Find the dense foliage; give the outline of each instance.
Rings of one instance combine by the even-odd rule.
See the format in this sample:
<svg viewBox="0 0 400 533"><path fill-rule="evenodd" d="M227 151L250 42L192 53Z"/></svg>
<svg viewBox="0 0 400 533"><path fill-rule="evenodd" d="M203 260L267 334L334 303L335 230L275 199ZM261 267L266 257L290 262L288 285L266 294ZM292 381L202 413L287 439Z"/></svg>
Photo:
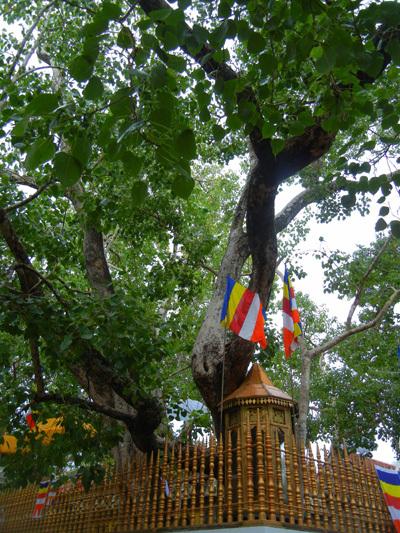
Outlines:
<svg viewBox="0 0 400 533"><path fill-rule="evenodd" d="M204 399L216 423L223 361L225 357L225 392L231 391L242 379L255 350L245 342L223 334L216 320L226 273L242 278L269 304L279 250L279 258L293 254L307 227L294 219L307 205L314 204L318 222L327 222L348 216L355 209L367 214L371 200L382 204L375 229L400 236L398 213L390 212L388 198L398 191L400 181L396 158L399 136L400 5L394 2L295 0L222 0L218 2L182 0L168 4L163 0L116 1L78 0L1 1L0 114L2 143L0 147L0 363L0 429L29 439L36 459L22 452L5 462L16 483L62 468L67 463L93 469L120 439L128 452L131 438L140 449L153 449L170 430L168 415L179 411L182 397ZM387 409L396 398L395 375L366 381L362 365L373 359L377 374L388 371L384 353L393 349L398 318L392 311L382 324L386 344L375 331L340 347L316 370L310 396L320 413L310 428L315 434L352 440L337 417L342 405L353 405L352 418L362 418L363 441L371 447L376 432L395 441L396 408L384 424L377 409L368 419L365 394ZM50 414L64 416L66 435L55 438L51 451L27 435L23 414L31 403L43 420ZM328 289L348 298L357 286L358 267L372 251L364 250L351 263L344 257L338 269L327 258ZM362 305L360 320L367 319L387 300L386 286L398 288L398 277L389 279L396 266L388 264L384 277L381 273ZM326 330L329 321L304 298L309 336L336 333ZM296 185L302 190L279 215L274 213L275 198L281 188ZM268 351L259 356L274 373L283 367L277 341L272 338ZM97 433L89 436L82 422L90 421ZM338 407L332 415L332 393Z"/></svg>

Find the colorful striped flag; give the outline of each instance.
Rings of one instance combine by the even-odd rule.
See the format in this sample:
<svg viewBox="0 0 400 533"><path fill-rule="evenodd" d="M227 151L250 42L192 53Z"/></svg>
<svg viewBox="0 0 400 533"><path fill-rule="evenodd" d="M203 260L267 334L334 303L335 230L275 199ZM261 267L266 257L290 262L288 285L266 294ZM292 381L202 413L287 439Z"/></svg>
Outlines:
<svg viewBox="0 0 400 533"><path fill-rule="evenodd" d="M400 533L400 475L398 471L375 465L376 472L378 476L385 500L392 518L397 533Z"/></svg>
<svg viewBox="0 0 400 533"><path fill-rule="evenodd" d="M26 415L26 421L28 425L31 430L35 429L36 426L31 409L29 409Z"/></svg>
<svg viewBox="0 0 400 533"><path fill-rule="evenodd" d="M221 315L221 324L243 338L256 343L260 343L261 347L265 349L267 345L264 330L265 311L264 311L258 294L246 288L227 275L227 288L225 294Z"/></svg>
<svg viewBox="0 0 400 533"><path fill-rule="evenodd" d="M43 481L40 482L38 491L36 497L35 506L32 514L32 518L41 518L42 513L44 508L46 504L47 496L48 496L50 481Z"/></svg>
<svg viewBox="0 0 400 533"><path fill-rule="evenodd" d="M58 493L58 491L54 488L50 486L48 492L46 502L46 506L48 506L52 505Z"/></svg>
<svg viewBox="0 0 400 533"><path fill-rule="evenodd" d="M286 359L290 358L293 352L298 346L298 338L302 333L299 311L298 310L293 287L288 272L286 264L285 269L283 288L283 340L285 355Z"/></svg>

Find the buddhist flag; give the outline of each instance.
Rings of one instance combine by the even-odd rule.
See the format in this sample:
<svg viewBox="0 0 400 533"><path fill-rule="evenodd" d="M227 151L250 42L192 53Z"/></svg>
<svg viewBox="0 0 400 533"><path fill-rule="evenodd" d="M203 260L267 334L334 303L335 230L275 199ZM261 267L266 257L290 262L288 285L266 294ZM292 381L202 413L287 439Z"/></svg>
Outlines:
<svg viewBox="0 0 400 533"><path fill-rule="evenodd" d="M383 493L385 501L387 505L393 521L395 529L398 533L400 533L400 475L398 471L375 465L376 472L378 476Z"/></svg>
<svg viewBox="0 0 400 533"><path fill-rule="evenodd" d="M28 425L31 430L35 429L36 426L31 409L29 409L26 415L26 421Z"/></svg>
<svg viewBox="0 0 400 533"><path fill-rule="evenodd" d="M250 341L260 344L262 348L266 348L267 344L264 331L264 326L265 314L258 294L251 291L235 281L231 277L227 276L227 286L221 313L221 324L243 338Z"/></svg>
<svg viewBox="0 0 400 533"><path fill-rule="evenodd" d="M293 352L298 347L298 338L302 333L302 329L300 321L300 316L298 311L293 288L288 273L287 267L285 266L284 282L283 287L283 340L285 355L286 359L290 358Z"/></svg>
<svg viewBox="0 0 400 533"><path fill-rule="evenodd" d="M48 495L50 482L47 481L40 482L38 491L36 495L35 507L32 514L32 518L41 518L42 513L45 506Z"/></svg>

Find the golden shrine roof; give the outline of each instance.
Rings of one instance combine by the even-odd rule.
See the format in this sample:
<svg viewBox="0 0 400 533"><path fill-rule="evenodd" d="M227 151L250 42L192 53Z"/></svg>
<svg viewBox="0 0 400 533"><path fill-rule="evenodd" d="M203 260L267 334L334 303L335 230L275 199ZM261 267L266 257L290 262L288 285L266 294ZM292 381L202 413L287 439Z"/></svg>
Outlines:
<svg viewBox="0 0 400 533"><path fill-rule="evenodd" d="M242 384L234 391L231 394L224 398L223 402L230 402L236 400L248 398L263 398L267 397L276 398L288 401L293 402L292 398L273 384L265 372L259 364L254 363L251 368Z"/></svg>

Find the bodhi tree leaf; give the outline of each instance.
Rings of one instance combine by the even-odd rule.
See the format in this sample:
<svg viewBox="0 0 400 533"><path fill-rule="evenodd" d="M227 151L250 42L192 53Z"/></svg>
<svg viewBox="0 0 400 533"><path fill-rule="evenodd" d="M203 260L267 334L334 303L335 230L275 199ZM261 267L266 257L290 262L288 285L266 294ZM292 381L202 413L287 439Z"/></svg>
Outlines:
<svg viewBox="0 0 400 533"><path fill-rule="evenodd" d="M187 160L194 159L196 156L196 142L194 134L192 129L187 128L181 132L175 140L175 148L178 154L182 157Z"/></svg>
<svg viewBox="0 0 400 533"><path fill-rule="evenodd" d="M93 71L93 64L87 57L83 56L77 56L71 63L69 69L70 74L76 81L81 82L88 80L91 76Z"/></svg>
<svg viewBox="0 0 400 533"><path fill-rule="evenodd" d="M393 235L395 237L398 239L400 239L400 221L396 220L390 222L390 228Z"/></svg>
<svg viewBox="0 0 400 533"><path fill-rule="evenodd" d="M72 156L80 162L84 168L87 164L89 159L90 153L90 144L86 133L81 133L77 135L72 144L71 151Z"/></svg>
<svg viewBox="0 0 400 533"><path fill-rule="evenodd" d="M385 220L383 218L379 218L377 222L376 221L375 230L378 231L382 231L387 228L387 224Z"/></svg>
<svg viewBox="0 0 400 533"><path fill-rule="evenodd" d="M34 170L40 165L51 159L55 152L55 145L53 142L52 138L45 138L43 139L39 139L35 141L28 151L27 156L25 160L25 165L28 170Z"/></svg>
<svg viewBox="0 0 400 533"><path fill-rule="evenodd" d="M34 97L28 105L26 109L26 114L31 115L44 115L49 113L53 111L58 105L58 96L54 94L48 93L43 93Z"/></svg>
<svg viewBox="0 0 400 533"><path fill-rule="evenodd" d="M148 193L147 184L142 181L136 181L132 187L131 192L131 201L133 205L139 205L143 203Z"/></svg>
<svg viewBox="0 0 400 533"><path fill-rule="evenodd" d="M81 164L76 158L69 154L64 152L58 152L54 158L54 167L55 173L60 180L64 187L69 187L75 184L79 180L82 170Z"/></svg>
<svg viewBox="0 0 400 533"><path fill-rule="evenodd" d="M133 48L135 45L135 40L133 35L131 31L128 27L124 26L120 31L118 34L117 39L117 45L122 48L125 49Z"/></svg>
<svg viewBox="0 0 400 533"><path fill-rule="evenodd" d="M95 100L100 99L103 94L104 90L104 86L101 80L98 76L92 76L88 82L83 92L84 97L90 100Z"/></svg>
<svg viewBox="0 0 400 533"><path fill-rule="evenodd" d="M178 196L186 200L190 195L194 187L194 181L192 178L179 174L175 179L172 185L172 191Z"/></svg>

